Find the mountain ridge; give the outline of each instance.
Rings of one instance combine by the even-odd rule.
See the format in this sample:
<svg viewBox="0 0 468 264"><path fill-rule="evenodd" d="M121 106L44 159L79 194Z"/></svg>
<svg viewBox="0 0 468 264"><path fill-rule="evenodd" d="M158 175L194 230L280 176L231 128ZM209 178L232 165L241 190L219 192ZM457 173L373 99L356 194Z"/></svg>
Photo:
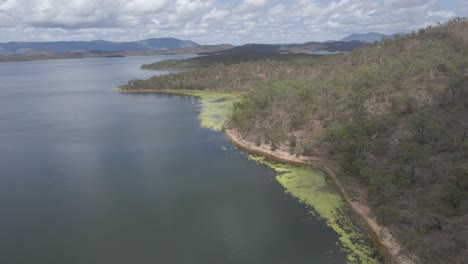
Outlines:
<svg viewBox="0 0 468 264"><path fill-rule="evenodd" d="M5 55L10 56L30 54L40 52L61 53L99 51L100 52L140 52L184 49L205 46L221 46L219 45L202 45L193 41L169 37L170 38L151 38L134 41L122 41L124 42L101 40L103 39L84 41L77 40L63 41L47 41L43 42L37 41L13 41L0 43L0 55ZM366 46L369 41L355 40L340 40L323 42L310 41L303 43L275 44L251 43L232 47L220 52L224 54L249 51L272 53L311 53L319 51L332 52L349 52L356 48L360 48ZM209 50L206 55L209 55Z"/></svg>
<svg viewBox="0 0 468 264"><path fill-rule="evenodd" d="M0 54L24 54L24 53L41 51L58 52L86 51L95 50L108 52L123 51L145 51L158 50L177 49L201 46L197 43L189 40L182 40L175 38L151 38L143 40L124 42L115 42L102 40L80 41L64 41L42 42L18 42L14 41L12 42L0 43Z"/></svg>

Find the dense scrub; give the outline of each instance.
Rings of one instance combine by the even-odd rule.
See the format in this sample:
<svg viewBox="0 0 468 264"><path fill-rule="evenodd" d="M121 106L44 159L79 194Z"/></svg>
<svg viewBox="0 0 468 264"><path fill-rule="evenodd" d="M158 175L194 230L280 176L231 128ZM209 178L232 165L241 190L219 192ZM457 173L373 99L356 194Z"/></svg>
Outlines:
<svg viewBox="0 0 468 264"><path fill-rule="evenodd" d="M424 263L461 263L466 260L468 243L468 20L456 19L445 24L426 28L395 39L387 39L351 53L319 57L293 56L286 60L265 59L228 64L217 64L194 69L183 73L157 77L144 81L131 81L121 89L194 89L245 92L244 100L235 104L229 125L257 144L270 144L272 149L283 148L298 155L317 156L337 161L342 181L353 187L356 197L364 197L372 204L380 222L390 227L410 253L414 254Z"/></svg>
<svg viewBox="0 0 468 264"><path fill-rule="evenodd" d="M248 91L256 88L260 82L272 79L278 79L309 76L316 71L313 67L303 67L314 62L317 56L302 54L263 54L241 53L240 54L224 55L218 55L206 57L200 57L178 61L170 60L142 66L146 69L191 69L183 73L155 76L146 80L130 80L127 84L118 88L125 90L139 90L143 89L150 90L214 90L226 92L239 92Z"/></svg>
<svg viewBox="0 0 468 264"><path fill-rule="evenodd" d="M173 69L177 70L186 69L190 69L206 67L211 67L215 65L230 65L245 62L256 62L264 60L287 61L292 59L307 58L313 57L315 55L299 54L287 54L267 53L245 52L230 54L216 54L208 56L202 56L179 60L175 59L171 60L165 60L149 64L145 64L141 66L142 69L157 70Z"/></svg>

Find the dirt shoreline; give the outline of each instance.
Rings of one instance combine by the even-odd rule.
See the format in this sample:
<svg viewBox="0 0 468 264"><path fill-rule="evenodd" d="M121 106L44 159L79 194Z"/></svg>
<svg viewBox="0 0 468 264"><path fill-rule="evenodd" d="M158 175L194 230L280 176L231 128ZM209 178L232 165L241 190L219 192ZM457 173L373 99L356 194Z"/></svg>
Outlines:
<svg viewBox="0 0 468 264"><path fill-rule="evenodd" d="M324 170L330 177L340 192L343 198L358 216L365 220L365 222L375 237L384 249L393 259L396 263L407 264L417 263L416 257L411 257L406 255L402 252L402 248L399 242L395 239L387 228L379 224L375 216L372 212L369 206L361 202L355 201L350 198L345 191L344 187L338 179L335 172L334 165L329 161L317 158L312 158L301 156L298 157L285 151L279 150L272 151L268 146L264 145L257 146L252 142L245 140L237 131L230 129L224 130L224 131L230 141L235 145L247 151L266 156L282 161L293 163L310 165L318 167Z"/></svg>

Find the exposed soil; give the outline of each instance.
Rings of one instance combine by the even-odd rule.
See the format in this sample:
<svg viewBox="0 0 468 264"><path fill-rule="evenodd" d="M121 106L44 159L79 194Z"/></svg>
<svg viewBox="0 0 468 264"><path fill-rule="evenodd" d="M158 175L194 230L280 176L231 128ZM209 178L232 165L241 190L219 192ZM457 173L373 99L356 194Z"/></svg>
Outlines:
<svg viewBox="0 0 468 264"><path fill-rule="evenodd" d="M276 159L294 163L305 164L319 167L324 170L334 183L342 195L344 200L348 203L355 213L362 218L378 240L384 249L393 259L396 263L407 264L417 263L419 262L415 256L409 256L403 253L401 245L390 232L387 228L378 223L376 218L366 201L362 200L358 201L350 198L341 182L338 179L335 172L336 170L336 165L331 161L315 157L308 157L292 155L286 151L278 149L273 151L270 146L262 144L263 145L258 146L242 137L239 133L234 130L229 129L224 131L231 142L232 142L237 146L250 152L266 156L272 157Z"/></svg>

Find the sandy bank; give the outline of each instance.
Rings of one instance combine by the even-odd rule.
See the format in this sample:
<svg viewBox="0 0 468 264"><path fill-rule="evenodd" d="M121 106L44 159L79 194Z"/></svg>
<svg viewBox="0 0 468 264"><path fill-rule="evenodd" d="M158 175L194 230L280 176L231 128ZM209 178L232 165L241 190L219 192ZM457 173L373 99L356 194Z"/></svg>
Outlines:
<svg viewBox="0 0 468 264"><path fill-rule="evenodd" d="M233 130L227 129L225 132L230 141L233 142L236 146L253 153L271 157L283 161L301 164L305 164L319 167L325 171L330 177L339 190L342 195L344 200L349 204L356 214L362 218L387 252L397 263L408 264L417 263L417 261L412 257L406 255L402 252L402 248L400 244L392 235L387 228L379 224L375 216L368 205L363 202L356 201L351 199L338 179L336 175L333 163L326 160L301 156L298 157L285 151L279 150L272 151L269 146L265 145L256 146L253 142L245 140L240 134Z"/></svg>

